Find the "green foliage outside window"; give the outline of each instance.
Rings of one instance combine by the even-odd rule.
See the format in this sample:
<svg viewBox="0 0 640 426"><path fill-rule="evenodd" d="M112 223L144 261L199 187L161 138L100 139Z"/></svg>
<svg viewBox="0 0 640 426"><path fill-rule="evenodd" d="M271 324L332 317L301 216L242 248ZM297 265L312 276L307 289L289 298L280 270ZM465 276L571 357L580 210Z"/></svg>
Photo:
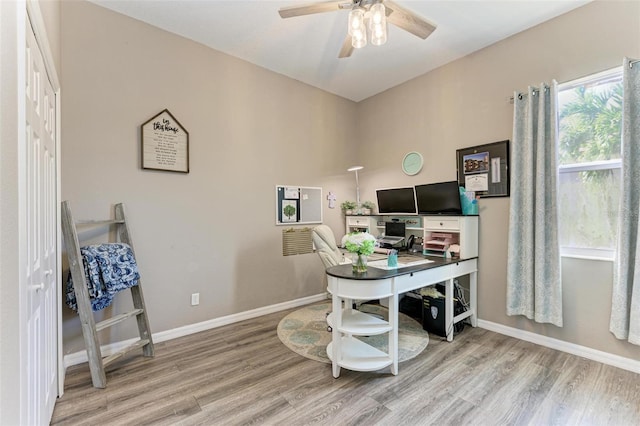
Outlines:
<svg viewBox="0 0 640 426"><path fill-rule="evenodd" d="M620 160L621 146L622 101L623 90L620 76L597 82L559 91L559 148L558 156L560 167L559 190L559 206L560 240L561 246L570 247L615 249L617 230L618 205L620 194L620 169L618 164L593 167L598 162ZM561 169L563 165L577 166L568 172Z"/></svg>
<svg viewBox="0 0 640 426"><path fill-rule="evenodd" d="M582 86L569 91L569 102L561 106L559 113L560 132L559 159L561 164L579 163L603 160L619 159L621 150L622 87L621 83L610 83L599 89Z"/></svg>

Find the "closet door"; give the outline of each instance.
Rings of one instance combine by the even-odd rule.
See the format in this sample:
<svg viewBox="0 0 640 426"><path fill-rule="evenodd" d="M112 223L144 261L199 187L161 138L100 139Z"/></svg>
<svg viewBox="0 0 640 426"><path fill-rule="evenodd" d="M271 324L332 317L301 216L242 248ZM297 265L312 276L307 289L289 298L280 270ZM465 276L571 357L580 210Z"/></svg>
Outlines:
<svg viewBox="0 0 640 426"><path fill-rule="evenodd" d="M57 269L56 166L56 95L48 78L42 54L35 37L29 18L26 20L26 148L27 244L27 287L26 291L27 323L27 383L28 391L27 424L48 424L52 414L57 394L57 339L58 273Z"/></svg>

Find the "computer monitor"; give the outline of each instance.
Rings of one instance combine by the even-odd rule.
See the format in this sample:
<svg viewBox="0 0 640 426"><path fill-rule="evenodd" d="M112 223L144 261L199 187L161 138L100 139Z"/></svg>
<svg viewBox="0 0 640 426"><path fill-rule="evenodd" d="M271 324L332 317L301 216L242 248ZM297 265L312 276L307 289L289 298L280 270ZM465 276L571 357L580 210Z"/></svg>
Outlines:
<svg viewBox="0 0 640 426"><path fill-rule="evenodd" d="M405 188L400 188L378 189L376 192L378 203L378 210L380 214L415 214L416 212L415 195L413 187L407 187Z"/></svg>
<svg viewBox="0 0 640 426"><path fill-rule="evenodd" d="M404 222L395 222L391 221L389 222L385 222L385 237L393 236L398 237L405 237L405 232L406 230Z"/></svg>
<svg viewBox="0 0 640 426"><path fill-rule="evenodd" d="M457 181L449 181L415 186L418 214L462 214L462 209L459 190L459 186Z"/></svg>

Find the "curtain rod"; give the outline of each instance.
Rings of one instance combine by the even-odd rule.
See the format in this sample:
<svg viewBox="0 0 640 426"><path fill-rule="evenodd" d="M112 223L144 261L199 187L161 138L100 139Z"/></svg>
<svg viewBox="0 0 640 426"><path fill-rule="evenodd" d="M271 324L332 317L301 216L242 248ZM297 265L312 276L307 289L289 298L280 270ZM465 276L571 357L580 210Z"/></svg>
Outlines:
<svg viewBox="0 0 640 426"><path fill-rule="evenodd" d="M568 81L573 81L580 80L586 77L593 76L593 75L607 73L614 70L620 66L616 66L616 67L611 68L598 72L588 74L582 77L579 77ZM631 60L629 63L629 67L632 69L634 64L640 63L640 59L638 60ZM510 96L508 99L509 103L513 104L514 102L514 96ZM559 85L567 83L568 82L564 82L562 83L558 83Z"/></svg>

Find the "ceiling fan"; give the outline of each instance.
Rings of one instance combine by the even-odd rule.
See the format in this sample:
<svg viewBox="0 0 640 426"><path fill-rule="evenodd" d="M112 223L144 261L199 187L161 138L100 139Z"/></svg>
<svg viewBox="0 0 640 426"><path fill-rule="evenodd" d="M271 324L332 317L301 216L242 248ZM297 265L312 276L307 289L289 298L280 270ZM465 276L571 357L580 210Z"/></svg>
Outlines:
<svg viewBox="0 0 640 426"><path fill-rule="evenodd" d="M297 6L284 7L279 10L280 17L287 18L346 9L350 11L348 32L338 56L340 58L350 57L354 48L359 48L366 45L366 26L368 26L372 45L378 45L386 43L386 26L388 22L425 40L436 28L436 26L408 10L404 9L392 1L386 0L355 0L327 1Z"/></svg>

